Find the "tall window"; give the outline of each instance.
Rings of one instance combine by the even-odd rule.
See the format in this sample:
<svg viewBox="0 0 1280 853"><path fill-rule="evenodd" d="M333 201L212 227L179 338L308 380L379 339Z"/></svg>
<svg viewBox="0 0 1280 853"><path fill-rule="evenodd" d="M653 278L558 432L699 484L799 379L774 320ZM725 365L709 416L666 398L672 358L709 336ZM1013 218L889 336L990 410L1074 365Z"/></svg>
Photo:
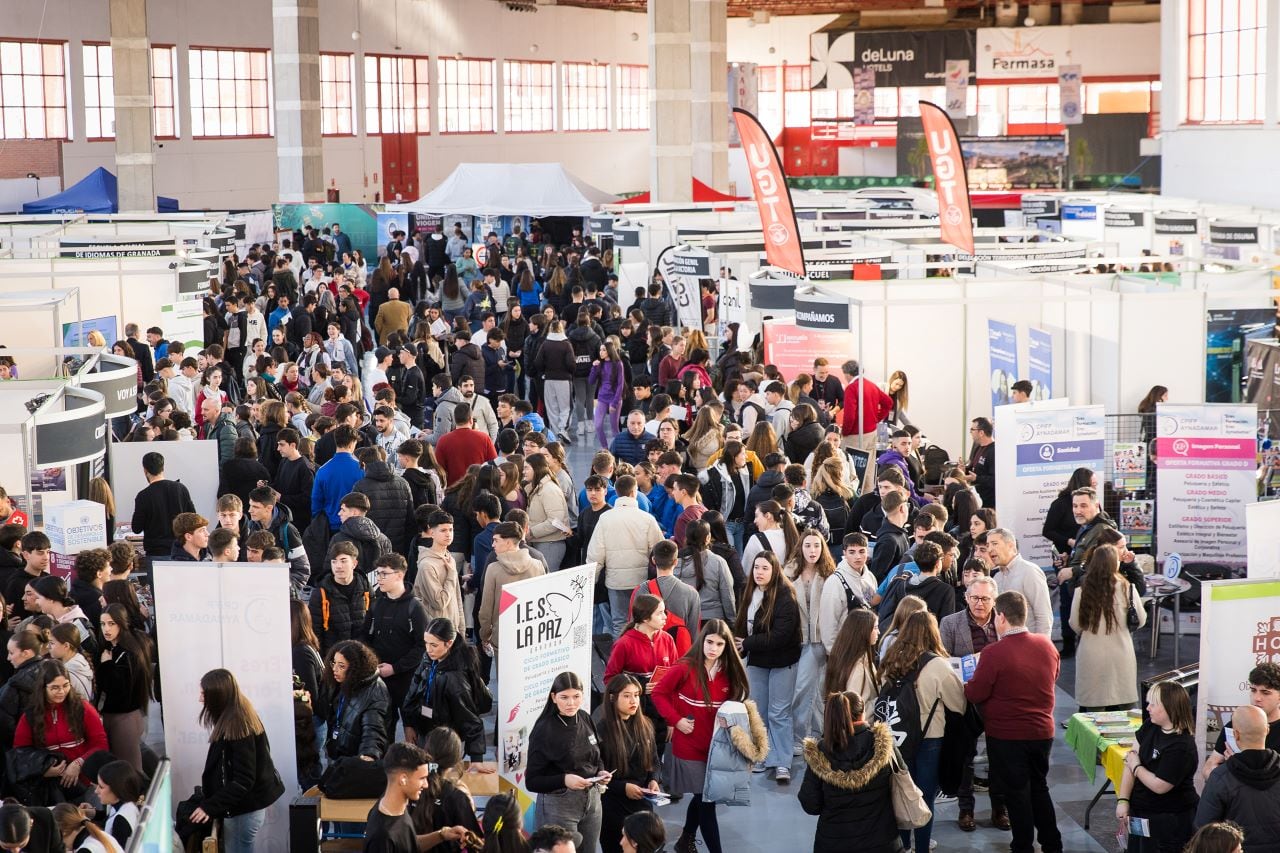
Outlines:
<svg viewBox="0 0 1280 853"><path fill-rule="evenodd" d="M366 54L365 59L365 129L368 134L395 133L430 133L429 88L430 58L423 56L391 56Z"/></svg>
<svg viewBox="0 0 1280 853"><path fill-rule="evenodd" d="M808 128L811 124L810 65L785 65L783 79L785 93L784 102L784 123L786 127Z"/></svg>
<svg viewBox="0 0 1280 853"><path fill-rule="evenodd" d="M601 64L567 62L562 64L562 81L563 129L567 131L592 131L609 130L609 70L607 65Z"/></svg>
<svg viewBox="0 0 1280 853"><path fill-rule="evenodd" d="M757 117L771 138L776 138L783 130L781 87L779 83L779 68L774 66L760 66L758 70L757 102L758 110Z"/></svg>
<svg viewBox="0 0 1280 853"><path fill-rule="evenodd" d="M647 66L627 65L617 65L617 130L647 130L650 126L649 83Z"/></svg>
<svg viewBox="0 0 1280 853"><path fill-rule="evenodd" d="M503 60L503 75L504 130L510 133L555 131L555 71L553 62L542 62Z"/></svg>
<svg viewBox="0 0 1280 853"><path fill-rule="evenodd" d="M1267 0L1189 0L1187 86L1187 121L1199 123L1254 123L1262 121L1265 111L1265 24Z"/></svg>
<svg viewBox="0 0 1280 853"><path fill-rule="evenodd" d="M0 41L0 138L70 139L70 128L68 118L67 46L65 42L32 42Z"/></svg>
<svg viewBox="0 0 1280 853"><path fill-rule="evenodd" d="M440 109L440 132L445 133L492 133L495 129L494 83L494 61L490 59L472 59L442 58L438 61Z"/></svg>
<svg viewBox="0 0 1280 853"><path fill-rule="evenodd" d="M109 44L85 42L83 47L86 136L90 140L106 140L115 138L114 124L115 120L112 52ZM177 137L174 73L176 68L176 48L172 46L152 46L151 82L153 98L154 137L161 139L172 139Z"/></svg>
<svg viewBox="0 0 1280 853"><path fill-rule="evenodd" d="M192 136L197 137L243 137L270 136L273 132L269 51L192 47L189 52Z"/></svg>
<svg viewBox="0 0 1280 853"><path fill-rule="evenodd" d="M322 135L353 135L355 131L355 111L353 87L354 67L354 57L350 54L336 54L320 53L321 112Z"/></svg>

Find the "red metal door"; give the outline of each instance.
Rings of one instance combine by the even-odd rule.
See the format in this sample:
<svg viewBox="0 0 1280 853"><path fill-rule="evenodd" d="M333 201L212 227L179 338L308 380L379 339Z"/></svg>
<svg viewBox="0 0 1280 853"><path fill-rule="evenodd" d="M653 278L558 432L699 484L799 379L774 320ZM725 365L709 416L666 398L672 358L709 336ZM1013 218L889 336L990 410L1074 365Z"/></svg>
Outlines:
<svg viewBox="0 0 1280 853"><path fill-rule="evenodd" d="M387 202L405 202L417 199L420 194L417 161L417 134L393 134L387 133L382 135L383 200Z"/></svg>

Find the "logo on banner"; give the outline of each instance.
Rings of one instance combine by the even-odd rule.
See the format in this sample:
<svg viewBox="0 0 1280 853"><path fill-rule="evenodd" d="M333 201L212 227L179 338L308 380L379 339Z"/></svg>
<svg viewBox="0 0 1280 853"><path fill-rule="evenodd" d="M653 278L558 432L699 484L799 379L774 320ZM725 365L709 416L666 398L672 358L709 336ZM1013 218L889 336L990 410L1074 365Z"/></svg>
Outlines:
<svg viewBox="0 0 1280 853"><path fill-rule="evenodd" d="M549 593L539 598L516 603L516 649L530 648L539 644L577 636L573 631L585 609L583 588L586 582L581 579L574 579L572 597L558 592Z"/></svg>
<svg viewBox="0 0 1280 853"><path fill-rule="evenodd" d="M733 117L739 131L750 170L755 198L766 242L766 252L769 264L800 276L804 275L803 250L799 234L799 227L779 159L771 139L754 115L742 109L734 108Z"/></svg>
<svg viewBox="0 0 1280 853"><path fill-rule="evenodd" d="M1256 623L1255 635L1252 644L1255 665L1266 663L1280 663L1280 617L1273 617L1267 621Z"/></svg>
<svg viewBox="0 0 1280 853"><path fill-rule="evenodd" d="M1174 552L1167 555L1164 565L1164 573L1167 578L1171 579L1175 579L1179 576L1182 566L1182 556L1178 553Z"/></svg>
<svg viewBox="0 0 1280 853"><path fill-rule="evenodd" d="M945 111L931 102L919 101L921 117L933 166L935 184L941 213L941 236L942 240L971 255L975 253L968 187L963 156L955 128Z"/></svg>
<svg viewBox="0 0 1280 853"><path fill-rule="evenodd" d="M1053 444L1045 444L1041 446L1039 453L1040 458L1045 461L1053 461L1055 454L1055 449Z"/></svg>
<svg viewBox="0 0 1280 853"><path fill-rule="evenodd" d="M1175 439L1172 443L1171 447L1174 453L1183 456L1187 456L1190 449L1190 443L1185 439Z"/></svg>

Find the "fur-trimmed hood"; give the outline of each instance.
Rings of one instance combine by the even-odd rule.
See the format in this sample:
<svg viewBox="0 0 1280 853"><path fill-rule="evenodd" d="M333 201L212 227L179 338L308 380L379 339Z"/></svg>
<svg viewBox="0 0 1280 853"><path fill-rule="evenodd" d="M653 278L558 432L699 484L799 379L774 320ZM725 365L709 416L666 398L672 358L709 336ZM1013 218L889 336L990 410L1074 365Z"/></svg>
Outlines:
<svg viewBox="0 0 1280 853"><path fill-rule="evenodd" d="M807 765L821 780L839 788L854 791L863 790L893 759L893 737L888 727L879 722L868 728L873 737L872 752L861 765L847 769L838 769L832 765L832 759L819 746L815 739L806 737L802 752ZM855 744L851 743L849 748L835 759L838 764L849 766L858 759Z"/></svg>
<svg viewBox="0 0 1280 853"><path fill-rule="evenodd" d="M749 732L736 723L729 727L729 736L734 748L752 763L762 762L768 753L769 745L765 724L753 700L747 700L742 703L748 720ZM721 706L718 715L725 715L731 718L740 714L733 706L737 703L727 702Z"/></svg>

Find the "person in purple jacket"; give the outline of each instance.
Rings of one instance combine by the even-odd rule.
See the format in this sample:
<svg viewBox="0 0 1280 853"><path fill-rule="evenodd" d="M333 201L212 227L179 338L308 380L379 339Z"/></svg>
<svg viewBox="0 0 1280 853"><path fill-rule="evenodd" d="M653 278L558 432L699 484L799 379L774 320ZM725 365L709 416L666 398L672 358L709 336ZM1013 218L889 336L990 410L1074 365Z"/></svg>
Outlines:
<svg viewBox="0 0 1280 853"><path fill-rule="evenodd" d="M605 342L599 348L599 359L593 362L589 376L589 387L597 388L594 421L597 439L601 448L607 448L612 437L617 433L622 401L625 395L626 378L624 366L616 347L612 342Z"/></svg>
<svg viewBox="0 0 1280 853"><path fill-rule="evenodd" d="M902 473L908 486L912 500L916 505L931 502L932 498L921 493L918 485L912 477L906 457L910 450L911 436L904 430L895 430L890 437L890 449L880 454L877 460L877 471L887 465L895 467Z"/></svg>

